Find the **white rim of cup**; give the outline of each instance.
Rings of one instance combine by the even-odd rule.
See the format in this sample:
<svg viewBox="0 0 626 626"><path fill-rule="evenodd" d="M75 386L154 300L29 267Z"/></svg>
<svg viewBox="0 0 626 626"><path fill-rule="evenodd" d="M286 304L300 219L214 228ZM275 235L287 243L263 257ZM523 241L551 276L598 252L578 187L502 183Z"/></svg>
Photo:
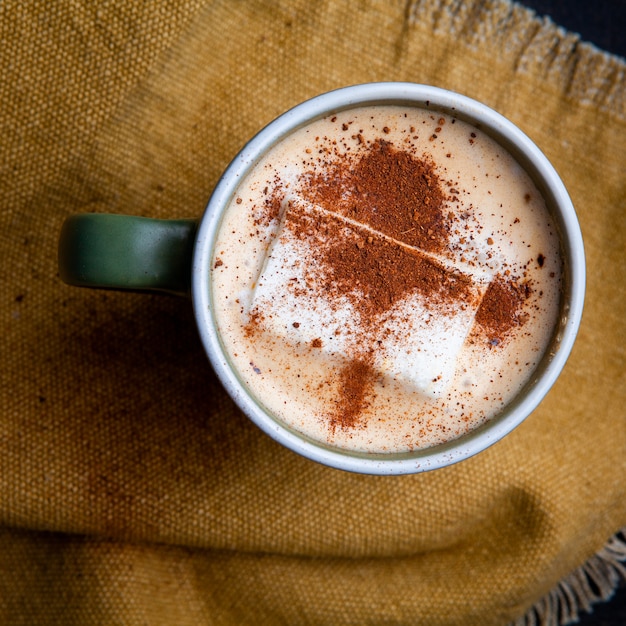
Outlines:
<svg viewBox="0 0 626 626"><path fill-rule="evenodd" d="M558 378L571 352L582 317L585 289L585 261L582 234L572 202L559 176L544 154L519 128L494 110L468 97L437 87L412 83L386 82L348 86L317 96L292 108L270 123L248 142L227 168L214 190L198 228L192 268L192 300L200 337L215 372L228 393L243 412L270 437L296 453L328 466L353 472L381 475L417 473L447 466L473 456L491 446L513 430L535 410ZM560 230L566 271L561 322L551 347L559 346L547 352L518 396L500 413L470 433L448 443L404 453L380 453L352 452L315 442L292 430L270 415L250 393L231 365L217 330L212 307L211 270L215 241L224 212L246 174L271 147L292 132L315 119L350 108L377 104L406 104L448 113L473 125L494 138L522 164L546 198L548 204L559 208L552 214Z"/></svg>

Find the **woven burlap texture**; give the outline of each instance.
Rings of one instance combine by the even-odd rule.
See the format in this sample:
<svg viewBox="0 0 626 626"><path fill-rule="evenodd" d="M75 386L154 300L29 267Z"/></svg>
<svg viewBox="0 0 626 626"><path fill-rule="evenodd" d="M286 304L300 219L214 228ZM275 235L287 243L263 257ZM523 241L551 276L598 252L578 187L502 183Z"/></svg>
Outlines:
<svg viewBox="0 0 626 626"><path fill-rule="evenodd" d="M0 4L0 234L2 299L0 309L0 624L223 624L480 624L502 624L521 615L561 579L595 553L626 521L626 399L624 341L626 102L624 64L505 0L457 0L213 1L94 3L82 0L30 3L7 0ZM587 251L588 283L586 309L577 344L560 380L537 411L508 438L472 459L443 470L407 477L369 477L325 468L281 448L243 417L218 385L198 341L189 301L172 297L83 290L63 285L56 272L56 245L61 222L70 213L91 210L174 218L199 216L220 174L248 138L282 111L311 96L343 85L380 80L413 81L454 89L487 103L517 123L546 153L561 174L579 214Z"/></svg>

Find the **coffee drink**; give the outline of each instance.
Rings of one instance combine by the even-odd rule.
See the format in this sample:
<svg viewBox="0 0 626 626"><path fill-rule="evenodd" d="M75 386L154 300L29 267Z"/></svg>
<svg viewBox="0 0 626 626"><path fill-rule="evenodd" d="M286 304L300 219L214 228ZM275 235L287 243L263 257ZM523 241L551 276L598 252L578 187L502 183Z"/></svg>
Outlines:
<svg viewBox="0 0 626 626"><path fill-rule="evenodd" d="M343 110L314 121L283 138L262 157L239 186L222 218L211 269L217 328L232 365L258 402L278 421L310 440L352 451L390 453L426 448L456 439L486 422L510 402L528 381L552 339L559 315L562 273L559 237L541 194L513 157L488 135L455 117L415 106L377 105Z"/></svg>

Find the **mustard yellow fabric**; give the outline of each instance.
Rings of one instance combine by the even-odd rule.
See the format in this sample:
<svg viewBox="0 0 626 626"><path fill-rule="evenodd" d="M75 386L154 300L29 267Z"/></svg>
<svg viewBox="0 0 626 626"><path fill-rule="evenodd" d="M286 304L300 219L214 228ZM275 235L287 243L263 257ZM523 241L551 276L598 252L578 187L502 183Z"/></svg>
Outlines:
<svg viewBox="0 0 626 626"><path fill-rule="evenodd" d="M135 625L359 624L500 625L521 616L564 577L594 554L626 521L625 247L626 65L506 0L257 0L156 0L152 2L31 1L3 0L0 13L0 624ZM547 153L568 187L580 217L587 252L588 294L580 336L564 373L541 407L509 437L470 461L417 476L371 478L321 467L278 446L241 415L218 385L198 342L189 301L169 297L83 290L63 285L56 272L56 242L63 218L74 212L94 210L173 218L199 216L221 172L247 139L282 111L311 96L345 84L398 79L454 89L487 103L517 123Z"/></svg>

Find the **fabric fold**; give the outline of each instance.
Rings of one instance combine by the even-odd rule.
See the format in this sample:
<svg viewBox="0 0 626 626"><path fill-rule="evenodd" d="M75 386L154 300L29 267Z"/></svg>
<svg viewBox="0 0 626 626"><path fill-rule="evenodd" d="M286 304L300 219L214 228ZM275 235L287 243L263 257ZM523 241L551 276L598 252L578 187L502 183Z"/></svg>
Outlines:
<svg viewBox="0 0 626 626"><path fill-rule="evenodd" d="M0 8L0 32L4 43L0 87L0 235L2 298L0 309L0 524L0 620L9 623L114 623L213 624L280 623L506 624L538 605L537 623L546 623L553 603L569 604L572 616L588 596L566 578L595 555L626 522L623 471L626 463L624 302L626 232L623 217L626 122L625 60L606 54L514 3L452 0L303 2L244 0L105 7L62 1L48 7L6 2ZM246 141L280 113L307 98L346 84L390 80L429 83L464 93L492 106L521 127L551 159L569 190L581 222L587 253L588 299L579 338L561 379L536 412L506 439L469 461L425 475L389 478L353 475L318 466L278 446L247 420L223 392L200 347L189 302L173 298L75 289L62 284L56 272L57 237L63 219L72 212L95 211L173 218L199 216L220 174ZM624 560L617 556L600 579L614 580Z"/></svg>

